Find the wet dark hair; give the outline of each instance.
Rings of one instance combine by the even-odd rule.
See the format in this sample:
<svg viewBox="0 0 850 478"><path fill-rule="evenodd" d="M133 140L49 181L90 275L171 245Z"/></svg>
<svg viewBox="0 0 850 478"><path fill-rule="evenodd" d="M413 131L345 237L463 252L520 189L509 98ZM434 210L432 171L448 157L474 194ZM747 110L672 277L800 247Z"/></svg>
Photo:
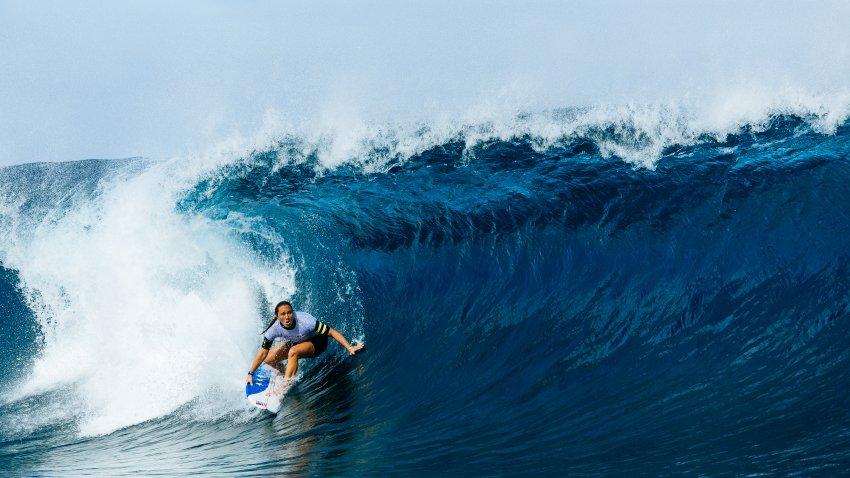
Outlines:
<svg viewBox="0 0 850 478"><path fill-rule="evenodd" d="M281 306L286 305L287 305L294 309L289 301L280 301L275 307L274 312L275 318L277 315L278 311Z"/></svg>

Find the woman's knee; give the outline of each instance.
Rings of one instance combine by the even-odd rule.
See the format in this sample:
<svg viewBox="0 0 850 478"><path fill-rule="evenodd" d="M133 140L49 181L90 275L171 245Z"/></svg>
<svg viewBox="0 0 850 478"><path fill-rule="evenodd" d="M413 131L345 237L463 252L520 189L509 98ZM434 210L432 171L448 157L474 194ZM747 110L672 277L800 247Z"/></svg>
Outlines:
<svg viewBox="0 0 850 478"><path fill-rule="evenodd" d="M269 353L268 353L264 362L265 363L273 364L281 361L288 355L289 349L284 346L276 346L271 349Z"/></svg>
<svg viewBox="0 0 850 478"><path fill-rule="evenodd" d="M287 356L289 360L290 359L307 358L314 356L314 347L309 342L300 344L289 349Z"/></svg>

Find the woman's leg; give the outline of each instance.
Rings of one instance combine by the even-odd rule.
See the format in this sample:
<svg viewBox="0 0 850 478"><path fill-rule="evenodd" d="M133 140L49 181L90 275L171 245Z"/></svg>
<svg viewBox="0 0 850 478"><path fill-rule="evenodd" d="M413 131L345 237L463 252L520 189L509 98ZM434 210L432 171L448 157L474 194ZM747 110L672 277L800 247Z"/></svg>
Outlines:
<svg viewBox="0 0 850 478"><path fill-rule="evenodd" d="M272 347L266 357L264 363L268 364L283 373L284 371L281 365L281 362L286 359L290 349L290 346L285 342L280 342Z"/></svg>
<svg viewBox="0 0 850 478"><path fill-rule="evenodd" d="M298 359L303 358L310 358L315 356L315 346L309 341L296 344L289 348L287 356L287 363L285 375L285 379L291 379L297 371L298 365Z"/></svg>

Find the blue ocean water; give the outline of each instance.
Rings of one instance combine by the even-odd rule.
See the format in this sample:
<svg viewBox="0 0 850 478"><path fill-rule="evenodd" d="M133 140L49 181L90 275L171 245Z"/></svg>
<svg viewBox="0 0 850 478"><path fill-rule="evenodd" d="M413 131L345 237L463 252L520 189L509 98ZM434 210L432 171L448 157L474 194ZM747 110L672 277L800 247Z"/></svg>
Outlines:
<svg viewBox="0 0 850 478"><path fill-rule="evenodd" d="M0 310L2 314L0 468L12 476L120 475L497 476L836 476L850 467L848 401L850 350L850 122L823 133L806 118L778 115L759 125L744 125L728 136L698 135L658 146L641 131L612 124L577 130L547 142L527 132L482 138L463 130L412 152L392 140L365 146L354 159L327 165L321 148L292 135L231 161L203 165L135 160L21 165L0 169ZM302 364L302 374L278 416L254 409L242 399L244 375L274 303L287 298L369 349L353 358L333 343L321 358ZM651 164L615 152L645 150L654 153Z"/></svg>

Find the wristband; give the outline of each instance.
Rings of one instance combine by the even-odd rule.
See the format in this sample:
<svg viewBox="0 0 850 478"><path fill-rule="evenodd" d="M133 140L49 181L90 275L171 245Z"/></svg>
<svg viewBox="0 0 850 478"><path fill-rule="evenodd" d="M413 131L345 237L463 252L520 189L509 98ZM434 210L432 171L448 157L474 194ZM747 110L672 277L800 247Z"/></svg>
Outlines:
<svg viewBox="0 0 850 478"><path fill-rule="evenodd" d="M248 375L253 375L254 373L254 371L250 371L249 370Z"/></svg>

